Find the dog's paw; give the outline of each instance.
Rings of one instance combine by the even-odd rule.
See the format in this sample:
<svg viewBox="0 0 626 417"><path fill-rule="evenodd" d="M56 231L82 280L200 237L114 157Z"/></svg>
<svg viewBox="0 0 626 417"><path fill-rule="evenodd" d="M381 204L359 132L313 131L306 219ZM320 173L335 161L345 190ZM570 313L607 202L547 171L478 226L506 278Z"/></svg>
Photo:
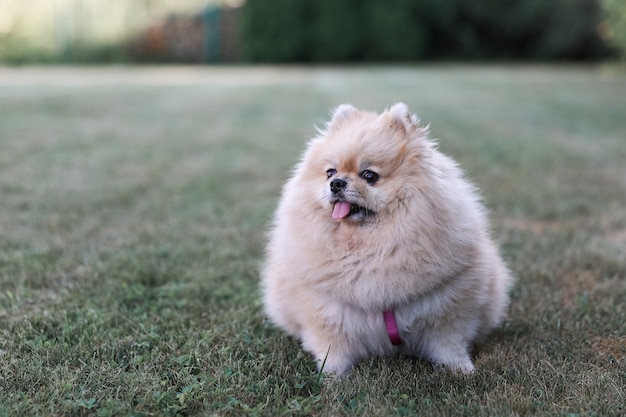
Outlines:
<svg viewBox="0 0 626 417"><path fill-rule="evenodd" d="M349 372L352 367L352 363L349 361L330 361L326 357L326 361L322 360L318 360L318 370L328 375L336 376L340 377L344 376Z"/></svg>
<svg viewBox="0 0 626 417"><path fill-rule="evenodd" d="M467 357L458 357L452 360L448 360L444 362L435 362L434 365L436 370L443 372L451 372L456 374L469 375L473 374L475 372L475 368L468 355Z"/></svg>
<svg viewBox="0 0 626 417"><path fill-rule="evenodd" d="M351 358L347 356L339 355L335 352L330 351L323 357L317 357L317 367L319 371L325 374L330 375L341 377L346 375L350 371L354 364L354 362Z"/></svg>

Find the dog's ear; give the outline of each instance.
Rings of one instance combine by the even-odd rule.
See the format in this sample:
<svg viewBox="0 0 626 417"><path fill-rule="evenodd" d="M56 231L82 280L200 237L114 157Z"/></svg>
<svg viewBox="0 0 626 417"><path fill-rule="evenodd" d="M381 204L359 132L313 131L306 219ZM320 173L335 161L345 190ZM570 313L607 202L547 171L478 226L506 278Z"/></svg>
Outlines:
<svg viewBox="0 0 626 417"><path fill-rule="evenodd" d="M401 123L408 132L412 131L419 127L420 121L417 115L412 114L406 104L400 102L393 105L389 110L389 114L393 117L395 121Z"/></svg>
<svg viewBox="0 0 626 417"><path fill-rule="evenodd" d="M332 116L330 121L327 125L328 129L331 130L340 126L342 122L348 119L353 115L359 111L353 106L349 104L342 104L335 108L332 112Z"/></svg>

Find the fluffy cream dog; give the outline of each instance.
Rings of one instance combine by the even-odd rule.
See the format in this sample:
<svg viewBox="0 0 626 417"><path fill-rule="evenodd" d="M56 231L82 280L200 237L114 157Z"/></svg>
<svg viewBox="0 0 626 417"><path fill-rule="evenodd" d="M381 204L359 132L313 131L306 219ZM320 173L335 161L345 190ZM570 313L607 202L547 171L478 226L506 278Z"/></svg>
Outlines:
<svg viewBox="0 0 626 417"><path fill-rule="evenodd" d="M486 213L475 187L466 180L455 162L438 151L435 144L427 138L427 130L403 103L398 103L381 114L360 111L349 105L338 106L325 130L310 142L292 177L285 185L269 236L262 278L265 311L273 322L301 341L304 349L312 353L325 372L343 375L358 361L371 356L415 355L455 371L467 373L475 370L469 353L471 346L499 324L505 313L512 278L489 235Z"/></svg>

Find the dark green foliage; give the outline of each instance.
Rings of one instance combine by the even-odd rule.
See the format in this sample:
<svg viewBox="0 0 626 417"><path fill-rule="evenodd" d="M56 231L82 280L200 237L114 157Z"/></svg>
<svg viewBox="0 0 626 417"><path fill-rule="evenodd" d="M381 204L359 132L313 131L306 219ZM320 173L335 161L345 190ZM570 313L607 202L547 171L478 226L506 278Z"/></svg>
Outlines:
<svg viewBox="0 0 626 417"><path fill-rule="evenodd" d="M596 27L603 18L600 0L568 0L540 1L505 0L496 2L489 0L477 0L469 2L461 0L445 0L437 2L436 12L431 22L431 37L439 47L430 51L433 58L459 58L482 59L494 58L507 59L538 59L542 60L587 59L606 57L612 50L599 38Z"/></svg>
<svg viewBox="0 0 626 417"><path fill-rule="evenodd" d="M312 3L314 14L310 16L314 19L311 26L312 43L313 49L309 52L314 61L342 61L359 59L364 46L363 42L362 27L363 23L362 9L359 5L365 3L358 0L319 0Z"/></svg>
<svg viewBox="0 0 626 417"><path fill-rule="evenodd" d="M301 61L309 58L305 54L308 48L309 31L311 30L310 19L310 5L308 1L290 0L273 0L271 4L260 0L249 0L242 14L242 35L245 40L244 46L246 57L253 61L269 61L274 62Z"/></svg>
<svg viewBox="0 0 626 417"><path fill-rule="evenodd" d="M567 58L580 59L597 58L608 52L602 44L597 32L597 26L603 18L600 3L596 0L559 0L548 3L551 7L548 17L549 30L545 30L542 34L540 45L535 52L538 58L549 58L553 55L557 58Z"/></svg>
<svg viewBox="0 0 626 417"><path fill-rule="evenodd" d="M436 58L456 58L473 59L531 57L533 48L538 46L539 33L549 26L545 15L552 6L548 2L507 0L495 2L487 0L479 0L468 2L457 0L445 0L441 1L427 0L429 4L430 37L432 41L430 45L429 56Z"/></svg>
<svg viewBox="0 0 626 417"><path fill-rule="evenodd" d="M298 62L321 61L371 61L437 59L482 59L585 60L605 58L617 52L598 35L598 26L605 18L601 0L501 0L399 0L391 3L374 0L249 0L243 10L243 42L248 58L253 61L285 61Z"/></svg>
<svg viewBox="0 0 626 417"><path fill-rule="evenodd" d="M368 24L368 29L365 34L366 46L363 57L368 60L411 60L423 57L427 40L426 28L421 3L413 0L398 0L393 7L389 7L389 3L377 1L364 1L365 20Z"/></svg>

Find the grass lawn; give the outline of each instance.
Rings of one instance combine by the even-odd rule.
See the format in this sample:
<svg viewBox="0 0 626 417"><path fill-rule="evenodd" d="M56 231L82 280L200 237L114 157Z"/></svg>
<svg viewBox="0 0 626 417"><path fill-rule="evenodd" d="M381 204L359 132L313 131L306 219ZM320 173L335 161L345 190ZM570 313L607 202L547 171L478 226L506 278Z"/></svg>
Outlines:
<svg viewBox="0 0 626 417"><path fill-rule="evenodd" d="M227 415L517 416L617 416L626 414L626 74L616 67L427 67L283 68L0 68L0 416L55 415ZM455 157L479 186L492 213L493 233L516 277L509 319L476 354L477 373L467 377L441 373L419 359L374 359L361 363L344 379L324 378L298 344L265 321L257 291L265 228L290 169L331 108L346 101L363 108L378 110L403 100L429 124L443 151Z"/></svg>

